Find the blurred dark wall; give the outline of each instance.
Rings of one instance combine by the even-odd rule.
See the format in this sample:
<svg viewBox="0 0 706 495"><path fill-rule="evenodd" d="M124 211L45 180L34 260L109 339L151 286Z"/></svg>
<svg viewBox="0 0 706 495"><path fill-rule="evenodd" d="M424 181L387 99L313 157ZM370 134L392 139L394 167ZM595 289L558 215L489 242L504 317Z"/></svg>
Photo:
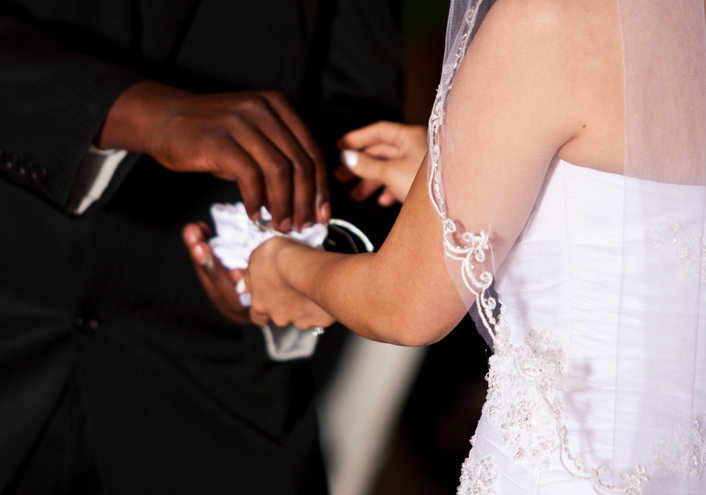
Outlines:
<svg viewBox="0 0 706 495"><path fill-rule="evenodd" d="M405 121L412 124L426 124L428 120L440 77L444 49L445 29L449 5L449 0L403 0L402 37L404 53L404 99L403 113Z"/></svg>

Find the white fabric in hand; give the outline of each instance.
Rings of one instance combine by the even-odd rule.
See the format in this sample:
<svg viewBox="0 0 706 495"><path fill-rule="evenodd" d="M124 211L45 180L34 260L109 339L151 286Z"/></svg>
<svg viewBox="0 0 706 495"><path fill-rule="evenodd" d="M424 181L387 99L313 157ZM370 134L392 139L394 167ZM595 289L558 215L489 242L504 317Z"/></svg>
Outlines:
<svg viewBox="0 0 706 495"><path fill-rule="evenodd" d="M250 255L258 246L275 235L270 213L262 206L261 211L261 223L271 231L262 228L249 218L243 203L239 202L234 204L213 204L211 209L216 235L209 240L210 248L227 269L244 269L248 267ZM261 327L264 336L267 353L272 361L286 361L305 358L312 356L319 338L310 331L303 331L292 325L281 327L272 324ZM290 231L287 236L299 242L315 248L321 246L329 233L326 225L318 223L299 231ZM250 293L239 295L242 307L251 307Z"/></svg>
<svg viewBox="0 0 706 495"><path fill-rule="evenodd" d="M216 234L209 242L214 253L227 269L247 269L250 255L259 245L273 237L274 233L260 228L255 222L249 219L243 203L239 202L234 204L214 204L211 208L211 213L214 223ZM299 232L293 230L287 233L287 236L303 244L313 247L320 247L329 232L325 224L317 223ZM272 218L268 210L263 206L260 211L261 215L261 223L274 230L271 222Z"/></svg>
<svg viewBox="0 0 706 495"><path fill-rule="evenodd" d="M210 239L209 244L215 255L227 269L247 269L250 255L258 246L275 235L271 216L267 209L262 207L260 211L262 224L272 230L264 230L248 217L246 210L242 201L234 204L214 204L211 208L211 213L214 223L216 235ZM301 243L315 248L321 246L328 233L327 225L317 223L300 231L291 230L287 236ZM243 294L239 297L244 307L250 307L250 294Z"/></svg>

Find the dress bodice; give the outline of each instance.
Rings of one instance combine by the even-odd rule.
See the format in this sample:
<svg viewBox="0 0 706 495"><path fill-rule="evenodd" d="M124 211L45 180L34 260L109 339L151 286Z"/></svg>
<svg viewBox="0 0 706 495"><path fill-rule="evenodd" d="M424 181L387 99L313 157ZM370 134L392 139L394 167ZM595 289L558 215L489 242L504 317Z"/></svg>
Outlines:
<svg viewBox="0 0 706 495"><path fill-rule="evenodd" d="M706 481L701 473L706 466L706 390L706 337L700 309L706 307L706 291L694 299L706 277L704 266L704 212L681 206L687 204L703 204L703 188L638 180L554 161L534 209L519 239L494 277L502 314L494 339L495 353L490 362L488 398L469 459L465 463L460 493L535 493L539 494L628 493L633 494L706 493ZM696 326L700 331L680 332Z"/></svg>

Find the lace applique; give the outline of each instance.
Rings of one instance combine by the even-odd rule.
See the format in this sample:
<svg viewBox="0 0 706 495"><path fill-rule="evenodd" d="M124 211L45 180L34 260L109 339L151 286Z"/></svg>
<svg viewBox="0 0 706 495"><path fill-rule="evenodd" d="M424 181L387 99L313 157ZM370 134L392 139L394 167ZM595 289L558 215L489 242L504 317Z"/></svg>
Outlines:
<svg viewBox="0 0 706 495"><path fill-rule="evenodd" d="M658 442L653 450L653 457L650 467L657 473L678 474L696 479L701 479L706 467L706 431L702 426L702 421L700 417L685 419L679 426L670 440Z"/></svg>
<svg viewBox="0 0 706 495"><path fill-rule="evenodd" d="M523 346L514 347L507 338L509 333L503 330L496 332L495 353L490 359L490 370L487 376L489 387L485 410L492 424L501 428L504 443L515 450L510 463L515 463L528 460L537 468L544 469L549 467L549 454L558 452L560 445L555 422L552 417L545 412L544 402L550 405L556 415L561 415L561 402L550 398L551 392L557 388L556 380L564 365L564 351L548 332L530 332Z"/></svg>
<svg viewBox="0 0 706 495"><path fill-rule="evenodd" d="M497 299L488 292L494 277L483 265L490 247L488 234L482 230L478 235L466 231L447 216L442 183L440 153L440 132L445 116L445 108L454 79L467 48L478 12L472 6L465 14L461 35L454 56L443 68L442 77L430 118L428 131L429 153L428 194L442 222L445 256L460 262L464 286L476 296L476 305L482 323L494 342L495 354L491 359L487 412L502 430L504 442L515 448L515 462L529 461L541 467L547 465L549 455L557 455L563 467L574 477L589 482L596 493L603 495L620 493L639 495L643 493L642 485L648 481L647 467L636 465L633 472L620 475L621 486L612 485L602 481L613 474L608 464L588 469L582 456L574 456L569 449L567 428L563 423L563 402L556 397L557 381L564 362L564 349L548 331L531 332L520 346L511 342L511 332L497 315ZM493 493L495 469L492 455L485 456L479 463L473 463L473 451L464 464L459 495ZM512 393L511 397L502 397L502 393Z"/></svg>
<svg viewBox="0 0 706 495"><path fill-rule="evenodd" d="M555 396L558 386L558 379L565 361L565 354L562 344L548 331L530 331L522 345L512 344L510 331L501 318L496 320L486 305L488 300L492 300L491 307L496 305L494 298L480 293L476 302L485 310L480 313L495 345L495 353L490 362L488 399L485 407L491 421L502 430L504 443L515 448L513 462L529 461L540 470L548 467L549 455L558 455L562 465L573 477L590 482L595 492L602 495L621 493L639 495L643 494L642 485L648 480L646 467L637 465L632 474L625 473L620 476L621 487L602 481L613 474L607 463L594 468L586 467L583 456L574 456L569 448L568 431L563 422L563 402ZM510 397L503 397L502 393L511 393Z"/></svg>
<svg viewBox="0 0 706 495"><path fill-rule="evenodd" d="M706 284L706 237L699 233L687 233L678 222L677 222L672 224L662 223L658 227L647 232L645 236L645 244L647 248L655 250L660 249L667 249L675 256L681 260L684 275L687 280L700 279L701 283Z"/></svg>
<svg viewBox="0 0 706 495"><path fill-rule="evenodd" d="M485 455L480 461L476 463L472 452L463 463L459 489L458 488L457 495L495 495L496 493L494 488L497 475L497 471L492 453Z"/></svg>
<svg viewBox="0 0 706 495"><path fill-rule="evenodd" d="M428 192L437 213L442 220L444 236L444 247L446 255L456 260L462 261L462 272L465 286L474 294L478 294L478 287L488 288L493 279L481 270L480 279L475 275L477 271L474 262L482 263L489 248L488 237L483 231L477 236L470 233L461 233L454 221L447 217L442 188L440 157L439 133L445 116L445 107L454 79L467 48L475 22L477 11L475 7L471 7L465 14L462 31L457 50L452 61L445 64L442 71L442 76L429 122L428 140L429 144L430 166L428 185Z"/></svg>

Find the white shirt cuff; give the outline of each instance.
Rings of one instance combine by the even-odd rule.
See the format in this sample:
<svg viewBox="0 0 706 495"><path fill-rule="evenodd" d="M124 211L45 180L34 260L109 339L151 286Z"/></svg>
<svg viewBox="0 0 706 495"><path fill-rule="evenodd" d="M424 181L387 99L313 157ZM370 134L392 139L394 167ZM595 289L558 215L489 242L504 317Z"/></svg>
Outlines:
<svg viewBox="0 0 706 495"><path fill-rule="evenodd" d="M302 330L292 325L284 327L279 327L275 325L264 325L261 328L265 340L266 348L269 358L274 361L286 361L307 358L313 355L318 342L318 335L314 334L313 329Z"/></svg>
<svg viewBox="0 0 706 495"><path fill-rule="evenodd" d="M91 145L82 162L75 179L73 188L70 196L68 208L69 212L80 215L84 213L90 206L102 196L113 177L120 163L127 155L127 150L118 150L112 149L104 150Z"/></svg>

